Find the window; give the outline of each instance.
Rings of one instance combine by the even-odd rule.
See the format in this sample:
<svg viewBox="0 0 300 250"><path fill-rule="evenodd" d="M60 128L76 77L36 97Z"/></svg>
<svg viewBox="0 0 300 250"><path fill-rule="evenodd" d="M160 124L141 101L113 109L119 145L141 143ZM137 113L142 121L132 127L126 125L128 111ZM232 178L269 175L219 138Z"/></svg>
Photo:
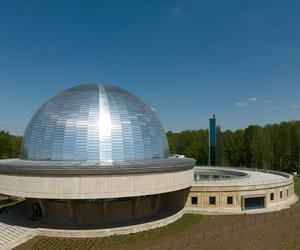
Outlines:
<svg viewBox="0 0 300 250"><path fill-rule="evenodd" d="M282 198L283 194L282 190L281 192L280 190L280 200Z"/></svg>
<svg viewBox="0 0 300 250"><path fill-rule="evenodd" d="M198 197L191 197L191 201L192 205L197 205L198 203Z"/></svg>
<svg viewBox="0 0 300 250"><path fill-rule="evenodd" d="M288 197L289 193L289 190L287 188L287 192L286 194Z"/></svg>
<svg viewBox="0 0 300 250"><path fill-rule="evenodd" d="M270 196L270 200L274 200L274 193L271 193Z"/></svg>
<svg viewBox="0 0 300 250"><path fill-rule="evenodd" d="M232 196L228 196L227 199L227 204L233 204L233 197Z"/></svg>
<svg viewBox="0 0 300 250"><path fill-rule="evenodd" d="M76 203L99 203L100 201L100 199L79 199L81 200L76 200Z"/></svg>
<svg viewBox="0 0 300 250"><path fill-rule="evenodd" d="M216 197L212 196L214 197L209 197L209 204L211 205L215 205L216 203Z"/></svg>
<svg viewBox="0 0 300 250"><path fill-rule="evenodd" d="M66 202L69 200L65 199L50 199L50 201L55 202Z"/></svg>
<svg viewBox="0 0 300 250"><path fill-rule="evenodd" d="M120 198L108 198L108 201L109 203L114 202L118 202L131 200L131 197L124 197Z"/></svg>

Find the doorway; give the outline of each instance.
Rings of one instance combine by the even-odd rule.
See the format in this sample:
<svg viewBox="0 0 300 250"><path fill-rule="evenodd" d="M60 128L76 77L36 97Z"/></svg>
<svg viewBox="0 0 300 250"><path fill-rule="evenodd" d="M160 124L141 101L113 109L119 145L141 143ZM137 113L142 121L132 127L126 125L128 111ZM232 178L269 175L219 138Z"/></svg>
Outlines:
<svg viewBox="0 0 300 250"><path fill-rule="evenodd" d="M258 209L265 208L265 197L263 196L259 197L254 197L244 198L244 209L247 210Z"/></svg>

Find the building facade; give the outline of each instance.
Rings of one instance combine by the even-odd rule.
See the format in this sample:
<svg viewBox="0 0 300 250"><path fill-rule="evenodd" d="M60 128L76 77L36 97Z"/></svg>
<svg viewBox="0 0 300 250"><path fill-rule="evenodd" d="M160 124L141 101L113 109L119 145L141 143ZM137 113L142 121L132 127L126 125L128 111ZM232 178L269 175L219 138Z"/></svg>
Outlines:
<svg viewBox="0 0 300 250"><path fill-rule="evenodd" d="M288 174L276 171L269 171L253 169L222 168L220 167L195 167L194 183L189 193L186 205L187 211L198 212L219 213L223 214L242 213L249 211L261 209L263 211L279 209L281 207L285 207L295 202L297 198L294 194L294 187L293 176Z"/></svg>
<svg viewBox="0 0 300 250"><path fill-rule="evenodd" d="M151 221L146 227L141 226L139 230L144 230L170 223L177 219L185 212L237 213L255 209L265 209L287 205L295 201L293 178L287 174L279 172L216 167L219 163L220 130L216 124L216 117L210 118L209 137L209 162L213 167L194 167L195 160L180 155L170 156L165 132L154 112L141 100L127 91L111 85L99 84L84 84L65 90L44 103L33 116L25 130L20 159L12 159L0 160L0 194L25 198L24 206L19 206L23 219L32 218L40 221L39 227L47 224L69 226L88 226L93 225L97 228L109 228L109 234L114 234L113 228L117 225L139 225L146 221Z"/></svg>
<svg viewBox="0 0 300 250"><path fill-rule="evenodd" d="M167 139L164 130L153 110L137 97L125 90L115 86L103 84L83 84L63 91L46 102L36 111L25 130L20 159L0 160L0 193L25 198L28 210L28 216L37 217L46 223L83 224L91 224L106 225L133 221L160 215L176 213L184 208L190 187L193 181L193 169L195 160L186 158L170 158Z"/></svg>

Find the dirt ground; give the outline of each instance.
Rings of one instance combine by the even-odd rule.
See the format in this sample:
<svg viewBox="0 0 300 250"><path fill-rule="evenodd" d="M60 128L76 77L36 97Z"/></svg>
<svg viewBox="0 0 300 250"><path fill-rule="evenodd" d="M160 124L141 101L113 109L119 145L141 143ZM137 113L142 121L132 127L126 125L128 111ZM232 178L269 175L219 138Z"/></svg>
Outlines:
<svg viewBox="0 0 300 250"><path fill-rule="evenodd" d="M250 215L211 216L203 216L201 220L192 227L181 232L151 241L138 241L133 244L123 241L115 245L114 238L82 239L62 239L42 238L38 237L16 248L17 250L42 249L88 249L92 250L99 249L122 249L126 250L143 249L155 250L159 249L184 249L188 250L203 249L259 249L300 249L300 208L292 208L279 212L266 214Z"/></svg>
<svg viewBox="0 0 300 250"><path fill-rule="evenodd" d="M250 221L252 225L247 224L239 230L230 231L222 235L217 235L207 240L193 242L189 247L185 248L191 250L200 249L220 249L224 250L231 249L267 249L273 250L280 249L300 249L300 216L287 216L285 217L278 217L265 221L258 222L256 225ZM218 224L223 225L227 222L226 218L219 217L215 222L216 227ZM207 223L210 221L207 218Z"/></svg>
<svg viewBox="0 0 300 250"><path fill-rule="evenodd" d="M202 220L196 225L190 231L182 240L179 235L173 238L172 244L168 240L163 246L149 247L146 249L184 249L188 250L205 249L235 250L254 249L274 250L279 249L300 249L300 210L296 209L294 214L291 209L290 212L255 215L218 216L204 216ZM139 249L145 249L141 244ZM121 248L125 250L130 248Z"/></svg>

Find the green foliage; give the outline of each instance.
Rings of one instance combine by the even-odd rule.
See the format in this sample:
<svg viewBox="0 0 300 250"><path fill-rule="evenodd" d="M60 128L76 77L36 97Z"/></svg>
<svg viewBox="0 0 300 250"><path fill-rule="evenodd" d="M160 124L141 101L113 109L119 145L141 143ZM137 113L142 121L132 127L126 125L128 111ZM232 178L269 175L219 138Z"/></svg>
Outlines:
<svg viewBox="0 0 300 250"><path fill-rule="evenodd" d="M107 237L97 238L84 238L86 239L47 237L36 237L31 244L32 245L31 249L38 250L75 249L114 249L120 247L131 246L135 244L141 244L144 246L147 241L150 245L155 240L173 235L181 232L190 228L201 220L202 216L195 214L184 214L182 217L173 223L170 224L163 227L158 228L127 235L116 235ZM29 244L30 242L26 243Z"/></svg>
<svg viewBox="0 0 300 250"><path fill-rule="evenodd" d="M295 194L299 197L297 198L300 198L300 176L298 175L299 176L294 176L294 190ZM291 206L293 207L300 207L300 199L298 199L298 201Z"/></svg>
<svg viewBox="0 0 300 250"><path fill-rule="evenodd" d="M196 159L198 164L203 165L208 165L208 130L196 130L198 131L186 130L188 131L183 131L179 133L174 133L170 131L167 134L169 144L170 152L171 153L181 154L186 156L192 158Z"/></svg>
<svg viewBox="0 0 300 250"><path fill-rule="evenodd" d="M294 191L297 196L300 197L300 176L294 176ZM298 200L298 202L299 204L300 200Z"/></svg>
<svg viewBox="0 0 300 250"><path fill-rule="evenodd" d="M22 140L22 137L20 136L16 136L12 135L5 131L0 131L0 159L12 158L16 158L19 156L20 152L20 148Z"/></svg>
<svg viewBox="0 0 300 250"><path fill-rule="evenodd" d="M286 171L292 171L300 166L300 121L290 121L277 124L262 126L252 125L243 130L232 131L228 130L221 133L221 144L220 149L221 153L221 165L272 169ZM189 130L176 133L169 131L167 134L171 153L183 154L187 157L193 158L197 160L197 164L202 165L206 165L208 161L208 130L201 130L193 131Z"/></svg>
<svg viewBox="0 0 300 250"><path fill-rule="evenodd" d="M291 121L278 124L268 125L264 127L254 125L250 126L243 130L241 129L234 131L227 130L221 133L221 145L220 149L221 161L221 165L226 166L237 166L246 167L263 168L286 171L291 171L300 167L300 121ZM174 133L171 131L167 132L168 141L169 143L170 153L182 154L188 157L196 159L198 165L208 165L208 130L187 130L182 132ZM0 159L10 158L14 158L19 156L22 137L11 135L5 131L0 131Z"/></svg>
<svg viewBox="0 0 300 250"><path fill-rule="evenodd" d="M66 249L71 250L92 249L92 247L96 240L94 239L85 238L81 239L58 238L52 237L54 238L48 237L38 237L35 243L31 249L36 250L49 250Z"/></svg>
<svg viewBox="0 0 300 250"><path fill-rule="evenodd" d="M10 202L0 205L0 209L8 207L17 205L18 204L23 202L24 200L25 199L21 199L19 200L11 200Z"/></svg>
<svg viewBox="0 0 300 250"><path fill-rule="evenodd" d="M195 214L184 214L180 219L166 226L150 230L126 235L116 235L104 238L105 243L103 241L96 249L102 249L104 243L104 245L112 247L136 244L139 243L151 242L160 238L169 236L178 233L191 227L199 222L201 218L201 215Z"/></svg>

